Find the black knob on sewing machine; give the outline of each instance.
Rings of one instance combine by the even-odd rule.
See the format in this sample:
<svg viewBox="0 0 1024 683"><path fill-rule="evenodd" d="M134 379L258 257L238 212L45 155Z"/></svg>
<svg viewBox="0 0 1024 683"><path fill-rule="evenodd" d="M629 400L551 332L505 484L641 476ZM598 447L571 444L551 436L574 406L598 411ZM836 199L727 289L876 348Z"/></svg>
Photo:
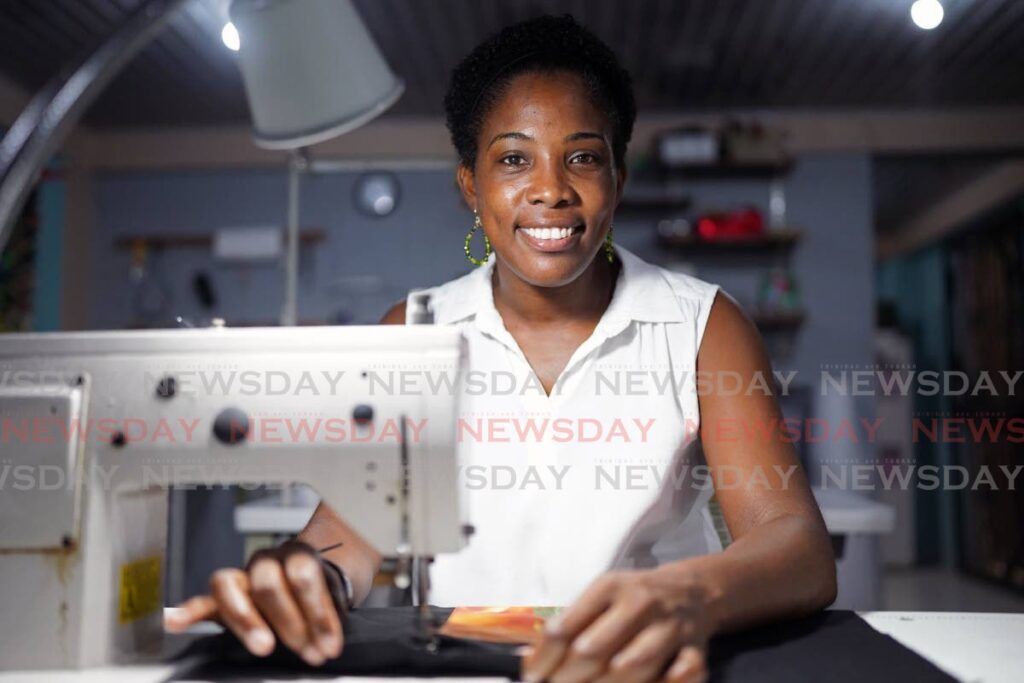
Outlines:
<svg viewBox="0 0 1024 683"><path fill-rule="evenodd" d="M220 411L214 420L213 429L214 436L221 442L227 445L231 445L242 442L246 439L249 429L249 419L246 413L239 409L231 407Z"/></svg>
<svg viewBox="0 0 1024 683"><path fill-rule="evenodd" d="M359 425L363 425L372 421L374 413L372 406L365 404L358 404L353 409L352 416L355 423Z"/></svg>
<svg viewBox="0 0 1024 683"><path fill-rule="evenodd" d="M166 375L159 382L156 389L156 393L158 397L166 399L174 397L176 393L176 380L174 376Z"/></svg>

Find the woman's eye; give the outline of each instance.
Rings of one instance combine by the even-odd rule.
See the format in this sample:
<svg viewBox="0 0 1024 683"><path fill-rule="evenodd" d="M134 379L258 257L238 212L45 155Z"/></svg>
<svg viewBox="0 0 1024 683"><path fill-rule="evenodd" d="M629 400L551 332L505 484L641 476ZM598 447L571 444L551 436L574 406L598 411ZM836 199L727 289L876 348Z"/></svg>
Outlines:
<svg viewBox="0 0 1024 683"><path fill-rule="evenodd" d="M521 155L515 154L509 154L504 157L500 160L502 164L512 166L517 166L522 164L525 160Z"/></svg>
<svg viewBox="0 0 1024 683"><path fill-rule="evenodd" d="M592 164L597 162L598 160L597 156L593 154L589 153L581 153L571 158L571 162L573 163Z"/></svg>

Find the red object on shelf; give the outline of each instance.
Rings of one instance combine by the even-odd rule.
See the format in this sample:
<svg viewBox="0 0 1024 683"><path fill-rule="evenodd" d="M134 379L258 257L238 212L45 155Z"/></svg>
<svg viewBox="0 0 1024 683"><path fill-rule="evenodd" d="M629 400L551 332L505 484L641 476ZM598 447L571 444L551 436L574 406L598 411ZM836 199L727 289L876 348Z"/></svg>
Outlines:
<svg viewBox="0 0 1024 683"><path fill-rule="evenodd" d="M741 238L763 234L765 230L764 219L759 210L747 208L725 213L707 214L699 219L697 223L697 234L703 239L710 241Z"/></svg>

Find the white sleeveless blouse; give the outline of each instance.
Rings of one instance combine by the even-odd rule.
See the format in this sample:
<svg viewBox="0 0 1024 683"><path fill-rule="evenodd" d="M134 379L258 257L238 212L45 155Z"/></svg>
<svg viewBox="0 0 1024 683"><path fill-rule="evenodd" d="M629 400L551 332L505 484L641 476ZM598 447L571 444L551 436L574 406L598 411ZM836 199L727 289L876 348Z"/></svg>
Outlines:
<svg viewBox="0 0 1024 683"><path fill-rule="evenodd" d="M463 551L437 557L431 568L431 603L442 606L499 605L560 606L570 604L592 581L609 568L647 568L667 561L722 550L707 504L712 495L698 436L699 414L695 368L697 353L718 286L650 264L618 245L614 248L623 265L610 303L593 332L573 354L548 396L494 306L491 279L495 257L465 276L423 291L430 293L435 324L458 325L468 341L468 364L456 432L461 488L474 534Z"/></svg>

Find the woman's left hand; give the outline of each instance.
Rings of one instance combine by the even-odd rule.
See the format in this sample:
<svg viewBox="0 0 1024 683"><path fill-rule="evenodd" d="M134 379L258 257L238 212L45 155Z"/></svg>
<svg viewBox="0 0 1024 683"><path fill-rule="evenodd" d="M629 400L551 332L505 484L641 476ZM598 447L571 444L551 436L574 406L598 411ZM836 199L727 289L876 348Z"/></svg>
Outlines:
<svg viewBox="0 0 1024 683"><path fill-rule="evenodd" d="M609 572L595 581L573 605L547 622L542 638L523 660L524 680L557 683L595 682L599 683L665 681L672 683L689 683L706 680L705 648L712 629L707 593L693 576L684 570L668 565L656 569Z"/></svg>

